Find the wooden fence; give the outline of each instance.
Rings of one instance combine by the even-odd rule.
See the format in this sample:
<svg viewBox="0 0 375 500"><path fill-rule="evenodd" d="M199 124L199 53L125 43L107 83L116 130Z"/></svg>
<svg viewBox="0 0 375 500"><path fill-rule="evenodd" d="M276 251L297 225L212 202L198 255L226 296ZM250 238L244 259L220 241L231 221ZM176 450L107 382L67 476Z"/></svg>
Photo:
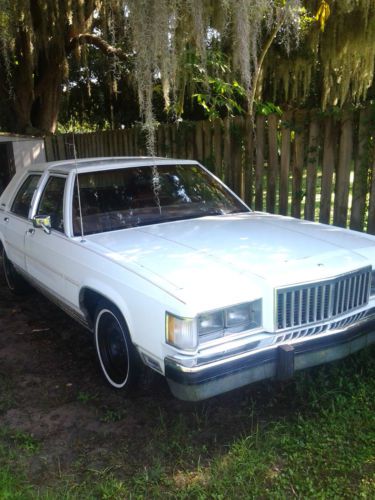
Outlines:
<svg viewBox="0 0 375 500"><path fill-rule="evenodd" d="M199 122L185 122L175 125L160 125L157 132L156 150L158 156L196 159L202 162L231 187L251 206L255 209L329 223L375 234L375 114L373 106L359 111L345 111L337 115L324 115L316 111L287 111L281 117L275 114L255 116L254 126L249 118L238 117L229 119ZM73 142L79 158L102 156L137 156L146 154L145 142L141 128L135 127L130 129L82 134L68 134L45 137L47 161L73 158Z"/></svg>

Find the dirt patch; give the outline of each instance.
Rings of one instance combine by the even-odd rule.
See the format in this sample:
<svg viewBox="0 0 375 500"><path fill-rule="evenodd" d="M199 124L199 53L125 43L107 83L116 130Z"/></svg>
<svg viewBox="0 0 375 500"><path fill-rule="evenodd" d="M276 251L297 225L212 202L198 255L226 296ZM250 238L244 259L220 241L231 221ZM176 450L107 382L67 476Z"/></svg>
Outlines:
<svg viewBox="0 0 375 500"><path fill-rule="evenodd" d="M102 378L97 364L91 335L41 295L33 291L28 297L18 298L9 293L1 277L0 295L0 427L11 433L29 436L38 443L37 451L26 459L26 467L34 484L44 484L63 472L78 473L87 470L113 467L124 475L133 475L159 461L168 461L177 450L183 450L186 460L204 445L200 460L209 459L243 431L251 426L250 407L254 389L245 389L198 404L184 403L173 398L163 377L148 371L135 397L125 398L121 392L114 392Z"/></svg>

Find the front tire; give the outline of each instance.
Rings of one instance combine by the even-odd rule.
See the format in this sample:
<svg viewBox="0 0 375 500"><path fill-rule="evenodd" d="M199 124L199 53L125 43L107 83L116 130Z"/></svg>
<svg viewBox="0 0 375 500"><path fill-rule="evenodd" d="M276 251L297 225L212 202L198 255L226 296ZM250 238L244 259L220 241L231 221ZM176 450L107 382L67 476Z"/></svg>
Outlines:
<svg viewBox="0 0 375 500"><path fill-rule="evenodd" d="M141 366L139 355L131 341L129 331L125 321L122 315L114 305L106 301L102 301L98 305L95 316L95 322L94 329L96 350L101 370L106 380L113 388L131 391L137 384L139 377Z"/></svg>
<svg viewBox="0 0 375 500"><path fill-rule="evenodd" d="M16 295L24 295L28 293L30 289L29 285L19 273L17 272L12 263L8 258L6 254L4 247L2 250L2 254L3 270L6 282L9 289Z"/></svg>

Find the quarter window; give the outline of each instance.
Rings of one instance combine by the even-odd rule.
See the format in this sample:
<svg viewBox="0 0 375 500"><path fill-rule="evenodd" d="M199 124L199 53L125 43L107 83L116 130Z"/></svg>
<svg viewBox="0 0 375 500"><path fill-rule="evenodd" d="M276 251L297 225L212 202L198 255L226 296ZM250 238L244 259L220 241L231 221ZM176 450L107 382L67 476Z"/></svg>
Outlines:
<svg viewBox="0 0 375 500"><path fill-rule="evenodd" d="M28 176L17 193L11 207L11 212L22 217L27 218L34 193L40 178L40 175L35 174Z"/></svg>
<svg viewBox="0 0 375 500"><path fill-rule="evenodd" d="M48 180L44 190L38 207L37 214L40 215L50 216L51 220L51 228L64 233L63 206L63 202L66 179L63 177L51 176Z"/></svg>

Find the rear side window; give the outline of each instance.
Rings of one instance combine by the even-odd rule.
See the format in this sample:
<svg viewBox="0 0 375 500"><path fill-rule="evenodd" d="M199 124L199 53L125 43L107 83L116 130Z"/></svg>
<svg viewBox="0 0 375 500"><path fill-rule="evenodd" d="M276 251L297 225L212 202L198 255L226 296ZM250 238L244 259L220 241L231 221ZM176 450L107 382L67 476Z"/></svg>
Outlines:
<svg viewBox="0 0 375 500"><path fill-rule="evenodd" d="M29 211L34 192L35 192L38 182L41 176L37 174L32 174L24 181L16 195L11 207L11 212L22 217L27 218Z"/></svg>

